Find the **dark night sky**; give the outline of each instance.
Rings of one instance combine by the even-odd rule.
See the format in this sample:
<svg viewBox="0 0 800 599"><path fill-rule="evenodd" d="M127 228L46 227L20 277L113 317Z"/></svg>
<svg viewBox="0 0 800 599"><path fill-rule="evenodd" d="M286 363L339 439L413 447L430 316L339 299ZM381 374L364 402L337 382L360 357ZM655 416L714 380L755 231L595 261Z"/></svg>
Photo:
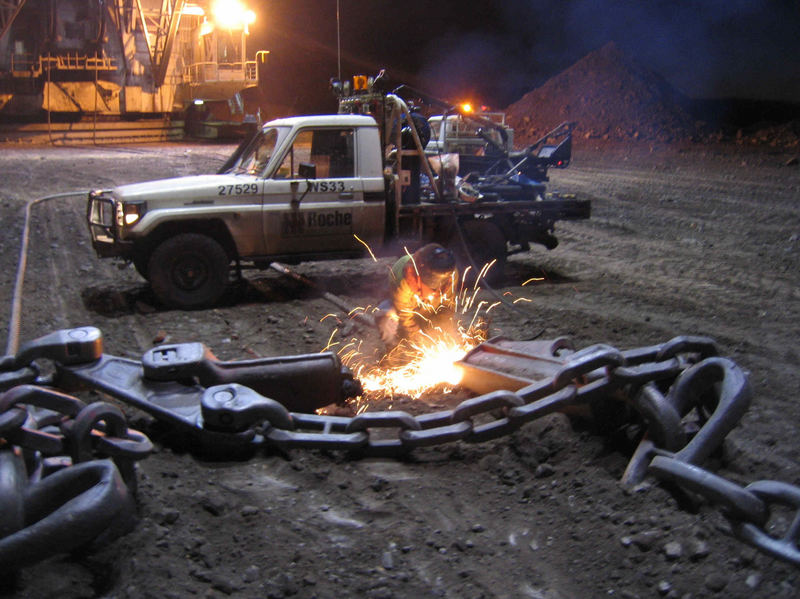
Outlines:
<svg viewBox="0 0 800 599"><path fill-rule="evenodd" d="M376 73L383 66L393 78L452 101L469 98L502 109L593 50L613 40L622 51L663 76L680 91L694 98L736 97L800 102L800 2L796 0L508 0L476 2L450 0L390 2L383 0L339 0L342 76ZM271 50L276 85L300 107L309 110L331 110L335 106L327 91L327 80L337 74L336 0L249 0L260 20L252 28L251 45Z"/></svg>

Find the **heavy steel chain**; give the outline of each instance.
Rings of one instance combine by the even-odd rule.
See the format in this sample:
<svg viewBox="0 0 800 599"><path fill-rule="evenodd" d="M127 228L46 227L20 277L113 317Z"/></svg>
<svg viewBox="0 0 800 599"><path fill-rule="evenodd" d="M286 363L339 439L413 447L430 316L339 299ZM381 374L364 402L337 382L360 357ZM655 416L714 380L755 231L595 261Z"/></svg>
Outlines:
<svg viewBox="0 0 800 599"><path fill-rule="evenodd" d="M0 372L36 371L32 358L46 357L54 361L56 371L51 383L67 392L92 388L144 411L195 439L198 448L220 452L259 448L339 450L365 456L397 457L421 448L455 442L480 443L511 434L524 425L553 412L568 412L579 409L592 414L607 401L616 415L635 420L644 432L623 476L623 484L636 485L649 473L678 484L721 506L738 538L781 560L799 565L800 514L781 539L769 535L765 528L772 504L788 505L800 511L800 487L764 480L743 488L700 468L700 464L716 451L747 410L752 395L746 374L733 361L719 356L714 341L705 337L681 336L659 345L621 351L604 343L566 354L553 374L517 389L492 391L464 400L452 409L415 416L405 411L366 412L349 417L290 410L293 400L306 408L318 402L338 401L354 393L355 380L333 361L322 366L325 377L304 377L305 397L296 398L296 376L276 371L274 362L219 363L201 344L181 344L151 349L140 362L103 354L96 341L101 338L98 330L88 327L55 333L23 347L25 358L0 361ZM129 433L123 444L122 424L106 407L98 407L81 419L80 414L91 405L73 414L75 423L61 427L83 438L98 440L70 445L73 459L83 460L91 446L122 462L137 460L137 435ZM62 449L64 442L23 436L16 404L9 398L0 409L0 435L8 430L16 441L27 440L36 448ZM25 383L26 372L9 393L33 397L36 386ZM76 412L74 401L63 398L62 412ZM98 421L106 422L107 435L92 434ZM293 363L316 369L321 365L278 359L279 364ZM315 389L310 380L326 380L326 391ZM282 385L292 387L288 395Z"/></svg>
<svg viewBox="0 0 800 599"><path fill-rule="evenodd" d="M0 566L6 571L13 571L51 556L107 541L130 530L135 522L135 462L149 455L153 447L146 436L127 427L125 417L116 406L102 402L87 404L72 396L46 386L20 384L0 394Z"/></svg>
<svg viewBox="0 0 800 599"><path fill-rule="evenodd" d="M742 487L717 475L676 457L655 456L649 466L649 471L659 479L672 482L703 497L711 503L719 505L723 515L729 520L734 536L777 559L800 566L800 488L780 481L768 480L754 482ZM783 505L795 510L790 524L782 536L776 537L768 532L772 505Z"/></svg>
<svg viewBox="0 0 800 599"><path fill-rule="evenodd" d="M595 345L572 354L568 362L550 379L521 388L515 392L496 391L465 400L452 410L413 416L405 412L367 412L351 417L300 414L287 411L282 414L283 425L265 421L262 431L265 443L287 449L295 447L357 451L370 456L399 456L422 446L430 446L460 440L471 443L486 441L510 434L525 424L548 414L608 398L616 392L629 393L631 388L664 381L686 370L688 364L677 355L691 353L706 355L714 343L707 339L682 337L660 346L622 352L607 345ZM692 443L692 459L708 455L722 442L718 432L734 427L750 398L745 387L732 401L727 399L706 424L708 430ZM659 414L643 414L674 438L682 438L681 417L696 406L697 399L682 392L664 400L662 411L675 416L670 419L659 419ZM396 429L395 439L374 438L381 429ZM248 402L240 399L231 405L243 406ZM739 369L732 362L726 361L725 367ZM641 478L630 476L628 482L637 483ZM490 422L477 422L481 417L491 418ZM230 388L226 391L234 395L238 390ZM503 414L497 418L492 415L498 411Z"/></svg>

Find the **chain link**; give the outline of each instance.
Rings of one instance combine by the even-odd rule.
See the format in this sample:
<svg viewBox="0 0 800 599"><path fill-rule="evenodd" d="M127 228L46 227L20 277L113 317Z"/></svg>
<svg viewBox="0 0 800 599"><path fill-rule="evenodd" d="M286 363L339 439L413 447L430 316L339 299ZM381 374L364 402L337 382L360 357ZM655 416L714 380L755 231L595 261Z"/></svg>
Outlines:
<svg viewBox="0 0 800 599"><path fill-rule="evenodd" d="M734 534L741 540L778 559L800 566L800 488L780 481L759 481L748 484L745 489L763 501L766 505L777 504L787 506L795 510L792 521L784 535L780 538L773 537L766 531L766 524L760 525L755 522L732 522Z"/></svg>
<svg viewBox="0 0 800 599"><path fill-rule="evenodd" d="M110 539L129 531L135 523L135 503L132 495L122 480L118 470L110 460L93 460L62 469L35 483L26 485L21 502L24 513L23 521L31 524L11 531L0 539L0 565L4 572L13 571L54 555L84 547L104 537Z"/></svg>
<svg viewBox="0 0 800 599"><path fill-rule="evenodd" d="M744 520L763 526L769 517L768 506L756 495L734 483L694 465L681 460L675 457L655 456L649 466L649 471L662 480L667 480L678 484L684 488L701 495L710 502L720 505L729 517Z"/></svg>
<svg viewBox="0 0 800 599"><path fill-rule="evenodd" d="M800 488L781 481L759 481L751 483L744 487L675 457L655 456L648 468L657 478L675 483L687 490L698 494L713 504L719 505L723 515L729 520L734 536L777 559L800 566ZM777 538L767 531L772 504L787 506L794 510L791 523L782 537Z"/></svg>
<svg viewBox="0 0 800 599"><path fill-rule="evenodd" d="M4 391L12 388L18 385L35 382L39 374L38 369L32 366L28 366L16 370L6 371L0 371L0 391Z"/></svg>

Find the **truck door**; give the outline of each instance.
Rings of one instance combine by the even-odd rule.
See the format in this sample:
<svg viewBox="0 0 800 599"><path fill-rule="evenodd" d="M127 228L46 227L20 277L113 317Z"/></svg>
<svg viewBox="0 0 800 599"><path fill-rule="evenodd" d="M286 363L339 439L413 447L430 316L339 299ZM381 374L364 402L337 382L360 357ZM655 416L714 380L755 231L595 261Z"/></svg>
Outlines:
<svg viewBox="0 0 800 599"><path fill-rule="evenodd" d="M356 130L352 127L321 127L306 127L297 133L271 178L265 182L264 208L264 227L268 253L274 255L288 254L312 258L315 253L337 251L364 250L355 236L363 234L368 224L365 209L363 180L356 176L355 138Z"/></svg>

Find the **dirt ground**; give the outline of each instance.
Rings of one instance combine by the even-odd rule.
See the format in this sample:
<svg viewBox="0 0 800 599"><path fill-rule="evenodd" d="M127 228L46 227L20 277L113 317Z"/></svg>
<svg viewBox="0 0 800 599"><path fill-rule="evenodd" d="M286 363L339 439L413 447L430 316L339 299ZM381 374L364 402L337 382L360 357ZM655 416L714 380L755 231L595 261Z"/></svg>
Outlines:
<svg viewBox="0 0 800 599"><path fill-rule="evenodd" d="M8 594L21 597L238 597L497 598L796 597L800 594L800 571L736 541L719 509L703 503L690 510L654 479L630 492L618 483L630 456L604 437L572 424L565 416L555 414L496 441L472 445L457 443L417 451L408 459L350 459L332 452L294 450L288 454L262 453L247 461L211 462L172 449L156 434L156 453L138 464L140 521L133 532L91 555L59 556L23 570ZM741 485L770 478L800 485L797 333L800 320L800 169L787 153L730 146L656 146L641 144L577 148L571 168L551 173L551 188L593 199L591 220L557 225L561 245L551 252L539 248L510 260L503 290L531 301L518 304L527 315L501 310L494 312L491 331L514 339L571 337L577 347L603 342L624 349L663 342L678 334L707 335L717 340L722 351L750 373L755 398L749 411L708 468ZM191 313L161 309L135 271L95 257L84 222L85 198L49 201L34 207L20 338L24 341L60 328L92 324L103 330L106 353L137 359L155 343L202 341L222 360L320 351L332 333L331 319L320 320L336 308L317 293L304 292L275 273L251 272L249 289L221 307ZM7 145L0 152L0 307L10 307L25 202L56 193L215 170L233 147L189 144L129 147L55 148ZM355 307L379 300L386 264L366 260L305 264L297 268ZM130 422L148 432L148 419L126 407ZM770 522L783 530L793 515L780 512ZM519 283L537 275L542 281L522 287ZM9 333L4 316L0 335Z"/></svg>

